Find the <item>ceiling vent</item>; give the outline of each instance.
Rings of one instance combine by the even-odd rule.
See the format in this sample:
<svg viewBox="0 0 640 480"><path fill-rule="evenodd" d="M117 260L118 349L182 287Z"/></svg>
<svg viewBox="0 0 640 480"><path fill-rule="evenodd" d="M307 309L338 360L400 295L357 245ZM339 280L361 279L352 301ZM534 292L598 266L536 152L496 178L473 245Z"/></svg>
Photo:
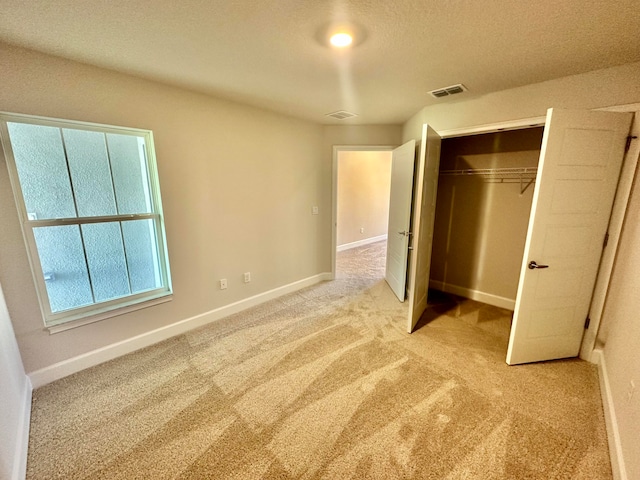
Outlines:
<svg viewBox="0 0 640 480"><path fill-rule="evenodd" d="M357 116L357 114L345 111L341 110L343 111L337 111L332 113L326 114L326 116L341 120Z"/></svg>
<svg viewBox="0 0 640 480"><path fill-rule="evenodd" d="M439 89L434 90L429 92L432 96L436 98L440 98L461 93L468 90L461 84L458 84Z"/></svg>

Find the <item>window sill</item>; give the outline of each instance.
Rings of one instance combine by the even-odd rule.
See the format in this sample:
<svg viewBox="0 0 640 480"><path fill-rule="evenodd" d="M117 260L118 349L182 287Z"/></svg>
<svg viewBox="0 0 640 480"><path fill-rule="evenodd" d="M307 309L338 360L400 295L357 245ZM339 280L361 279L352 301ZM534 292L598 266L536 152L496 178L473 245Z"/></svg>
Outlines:
<svg viewBox="0 0 640 480"><path fill-rule="evenodd" d="M149 299L149 300L98 313L90 316L75 320L71 320L63 323L44 327L49 331L50 334L55 334L85 325L103 320L109 318L125 314L142 309L171 301L173 296L172 293L166 292L162 292L158 297Z"/></svg>

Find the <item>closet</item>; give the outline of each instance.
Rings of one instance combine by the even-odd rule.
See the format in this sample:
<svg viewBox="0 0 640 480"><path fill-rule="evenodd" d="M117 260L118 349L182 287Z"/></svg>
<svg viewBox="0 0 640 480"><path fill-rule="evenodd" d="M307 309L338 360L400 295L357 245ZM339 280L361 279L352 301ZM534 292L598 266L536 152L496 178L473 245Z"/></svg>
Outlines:
<svg viewBox="0 0 640 480"><path fill-rule="evenodd" d="M523 129L442 139L429 287L458 295L503 308L514 309L516 295L523 255L544 128L535 127Z"/></svg>
<svg viewBox="0 0 640 480"><path fill-rule="evenodd" d="M634 114L629 112L564 110L549 108L544 127L440 140L440 136L428 124L423 124L418 159L411 232L412 252L408 280L409 301L408 332L412 332L426 305L426 286L514 310L506 361L509 365L578 356L603 253L603 249L625 154L625 147L632 139L629 134Z"/></svg>

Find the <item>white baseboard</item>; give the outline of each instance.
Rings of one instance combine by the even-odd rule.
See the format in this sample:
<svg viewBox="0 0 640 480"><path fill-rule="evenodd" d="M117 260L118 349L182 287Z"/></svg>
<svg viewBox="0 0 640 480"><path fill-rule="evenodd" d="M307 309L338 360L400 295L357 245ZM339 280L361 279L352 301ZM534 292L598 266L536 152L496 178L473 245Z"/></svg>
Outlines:
<svg viewBox="0 0 640 480"><path fill-rule="evenodd" d="M26 471L28 450L30 426L32 395L32 386L29 378L25 375L25 382L24 386L22 410L16 438L16 450L14 460L12 476L12 480L23 480L26 476Z"/></svg>
<svg viewBox="0 0 640 480"><path fill-rule="evenodd" d="M336 250L339 252L346 250L373 243L380 241L387 240L388 236L386 234L378 236L368 238L354 242L349 243L337 246Z"/></svg>
<svg viewBox="0 0 640 480"><path fill-rule="evenodd" d="M591 358L591 362L597 364L599 376L601 394L604 412L609 448L610 458L614 480L628 480L624 459L617 419L611 391L605 359L604 355L601 349L594 349Z"/></svg>
<svg viewBox="0 0 640 480"><path fill-rule="evenodd" d="M331 273L321 273L262 293L177 322L116 343L83 354L28 373L33 388L37 388L85 369L152 345L162 341L247 309L265 302L321 282L331 279Z"/></svg>
<svg viewBox="0 0 640 480"><path fill-rule="evenodd" d="M429 282L429 287L434 289L453 294L498 307L510 310L514 310L515 306L515 300L508 298L471 289L445 283L441 281L431 280Z"/></svg>

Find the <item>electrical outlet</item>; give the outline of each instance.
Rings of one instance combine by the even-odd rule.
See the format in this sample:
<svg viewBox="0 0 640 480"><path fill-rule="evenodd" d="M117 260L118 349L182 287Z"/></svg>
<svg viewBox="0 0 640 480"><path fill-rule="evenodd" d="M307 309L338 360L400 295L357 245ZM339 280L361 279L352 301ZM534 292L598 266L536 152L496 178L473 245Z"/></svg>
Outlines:
<svg viewBox="0 0 640 480"><path fill-rule="evenodd" d="M244 275L244 283L249 283L251 280L251 273L249 272L245 272Z"/></svg>
<svg viewBox="0 0 640 480"><path fill-rule="evenodd" d="M219 284L221 290L227 289L227 279L220 279Z"/></svg>
<svg viewBox="0 0 640 480"><path fill-rule="evenodd" d="M635 383L632 379L629 383L628 392L628 401L631 401L635 393L636 385L635 387Z"/></svg>
<svg viewBox="0 0 640 480"><path fill-rule="evenodd" d="M360 232L361 234L364 233L364 228L362 228L364 227L360 228Z"/></svg>

